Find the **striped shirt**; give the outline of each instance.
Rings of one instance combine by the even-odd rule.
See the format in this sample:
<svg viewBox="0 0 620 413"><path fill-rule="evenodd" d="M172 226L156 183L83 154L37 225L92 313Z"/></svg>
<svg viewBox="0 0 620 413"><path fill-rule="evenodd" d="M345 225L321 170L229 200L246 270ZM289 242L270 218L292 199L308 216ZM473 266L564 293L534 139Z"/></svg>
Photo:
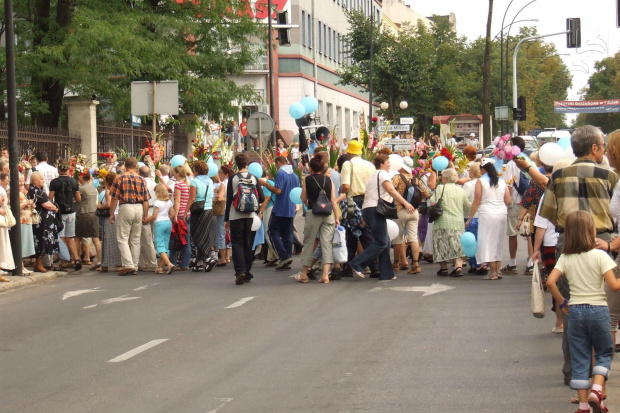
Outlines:
<svg viewBox="0 0 620 413"><path fill-rule="evenodd" d="M185 212L189 198L189 188L187 184L183 181L176 181L174 186L175 190L175 198L176 196L176 191L180 192L180 202L178 214L178 218L185 218ZM187 217L190 213L188 210Z"/></svg>
<svg viewBox="0 0 620 413"><path fill-rule="evenodd" d="M619 179L615 172L600 166L590 159L579 159L571 165L553 173L547 187L540 212L542 217L556 223L558 231L563 234L566 217L569 213L579 210L591 213L594 219L595 226L598 233L613 232L614 227L610 210L610 201Z"/></svg>

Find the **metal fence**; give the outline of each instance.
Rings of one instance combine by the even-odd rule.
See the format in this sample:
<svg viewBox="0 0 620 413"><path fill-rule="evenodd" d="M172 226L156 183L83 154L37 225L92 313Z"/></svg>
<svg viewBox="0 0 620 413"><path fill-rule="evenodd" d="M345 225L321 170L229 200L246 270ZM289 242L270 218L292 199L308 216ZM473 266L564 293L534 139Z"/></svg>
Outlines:
<svg viewBox="0 0 620 413"><path fill-rule="evenodd" d="M97 126L97 149L99 153L104 152L115 152L120 160L124 160L125 153L129 156L140 156L141 152L147 145L147 140L152 138L151 128L147 126L138 127L119 124L101 124ZM164 152L162 156L162 161L169 161L175 153L187 153L187 135L176 131L175 129L164 129L157 132L163 134L161 140L164 144Z"/></svg>
<svg viewBox="0 0 620 413"><path fill-rule="evenodd" d="M32 154L36 152L44 151L48 153L50 164L61 158L67 159L72 155L78 154L81 149L81 138L77 135L72 135L68 131L55 128L51 128L35 126L18 125L18 152L20 156L24 156ZM8 126L6 122L0 122L0 147L8 147Z"/></svg>

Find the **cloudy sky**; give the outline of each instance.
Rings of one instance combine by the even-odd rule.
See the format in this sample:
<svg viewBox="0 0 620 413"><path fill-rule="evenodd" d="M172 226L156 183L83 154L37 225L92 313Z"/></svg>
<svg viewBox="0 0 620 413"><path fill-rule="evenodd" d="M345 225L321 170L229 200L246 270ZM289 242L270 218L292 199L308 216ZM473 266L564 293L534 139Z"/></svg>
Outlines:
<svg viewBox="0 0 620 413"><path fill-rule="evenodd" d="M579 91L585 86L589 77L594 71L594 63L602 58L613 55L620 50L620 29L616 25L616 0L513 0L507 12L504 26L522 19L538 19L538 22L530 22L515 23L510 32L518 32L518 27L536 25L539 34L550 34L566 30L566 17L581 17L582 37L582 49L566 49L566 35L553 36L542 40L553 43L573 76L573 85L568 94L568 100L580 100ZM434 14L444 15L455 12L457 25L457 34L472 39L485 35L489 0L405 0L414 10L426 16ZM502 19L511 0L494 0L492 37L502 29Z"/></svg>

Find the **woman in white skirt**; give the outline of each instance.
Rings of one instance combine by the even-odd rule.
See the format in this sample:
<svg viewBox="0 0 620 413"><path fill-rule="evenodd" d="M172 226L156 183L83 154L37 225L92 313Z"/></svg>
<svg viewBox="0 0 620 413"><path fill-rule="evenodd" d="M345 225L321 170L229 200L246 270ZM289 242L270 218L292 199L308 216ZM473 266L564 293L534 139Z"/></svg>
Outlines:
<svg viewBox="0 0 620 413"><path fill-rule="evenodd" d="M501 279L502 275L499 271L502 259L503 243L506 236L507 214L507 206L512 203L509 190L504 181L500 178L494 166L494 160L484 157L481 161L481 170L482 176L476 184L474 201L466 225L468 227L474 214L478 211L478 245L476 255L476 261L481 264L489 263L491 273L485 276L485 280L494 280Z"/></svg>

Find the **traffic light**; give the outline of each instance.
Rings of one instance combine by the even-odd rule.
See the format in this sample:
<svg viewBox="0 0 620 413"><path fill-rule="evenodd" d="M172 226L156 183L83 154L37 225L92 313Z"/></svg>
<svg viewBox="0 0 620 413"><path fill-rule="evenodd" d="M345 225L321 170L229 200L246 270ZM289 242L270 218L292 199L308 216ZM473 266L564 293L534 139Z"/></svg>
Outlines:
<svg viewBox="0 0 620 413"><path fill-rule="evenodd" d="M616 11L617 27L620 28L620 0L616 0Z"/></svg>
<svg viewBox="0 0 620 413"><path fill-rule="evenodd" d="M278 41L280 46L291 46L290 37L290 28L278 28ZM288 18L288 14L287 10L282 12L278 12L277 17L277 25L289 25Z"/></svg>
<svg viewBox="0 0 620 413"><path fill-rule="evenodd" d="M581 37L580 18L567 18L566 22L567 36L567 48L581 48Z"/></svg>
<svg viewBox="0 0 620 413"><path fill-rule="evenodd" d="M513 119L515 120L524 121L527 119L526 106L526 100L525 96L519 96L517 102L518 106L517 108L513 108Z"/></svg>

